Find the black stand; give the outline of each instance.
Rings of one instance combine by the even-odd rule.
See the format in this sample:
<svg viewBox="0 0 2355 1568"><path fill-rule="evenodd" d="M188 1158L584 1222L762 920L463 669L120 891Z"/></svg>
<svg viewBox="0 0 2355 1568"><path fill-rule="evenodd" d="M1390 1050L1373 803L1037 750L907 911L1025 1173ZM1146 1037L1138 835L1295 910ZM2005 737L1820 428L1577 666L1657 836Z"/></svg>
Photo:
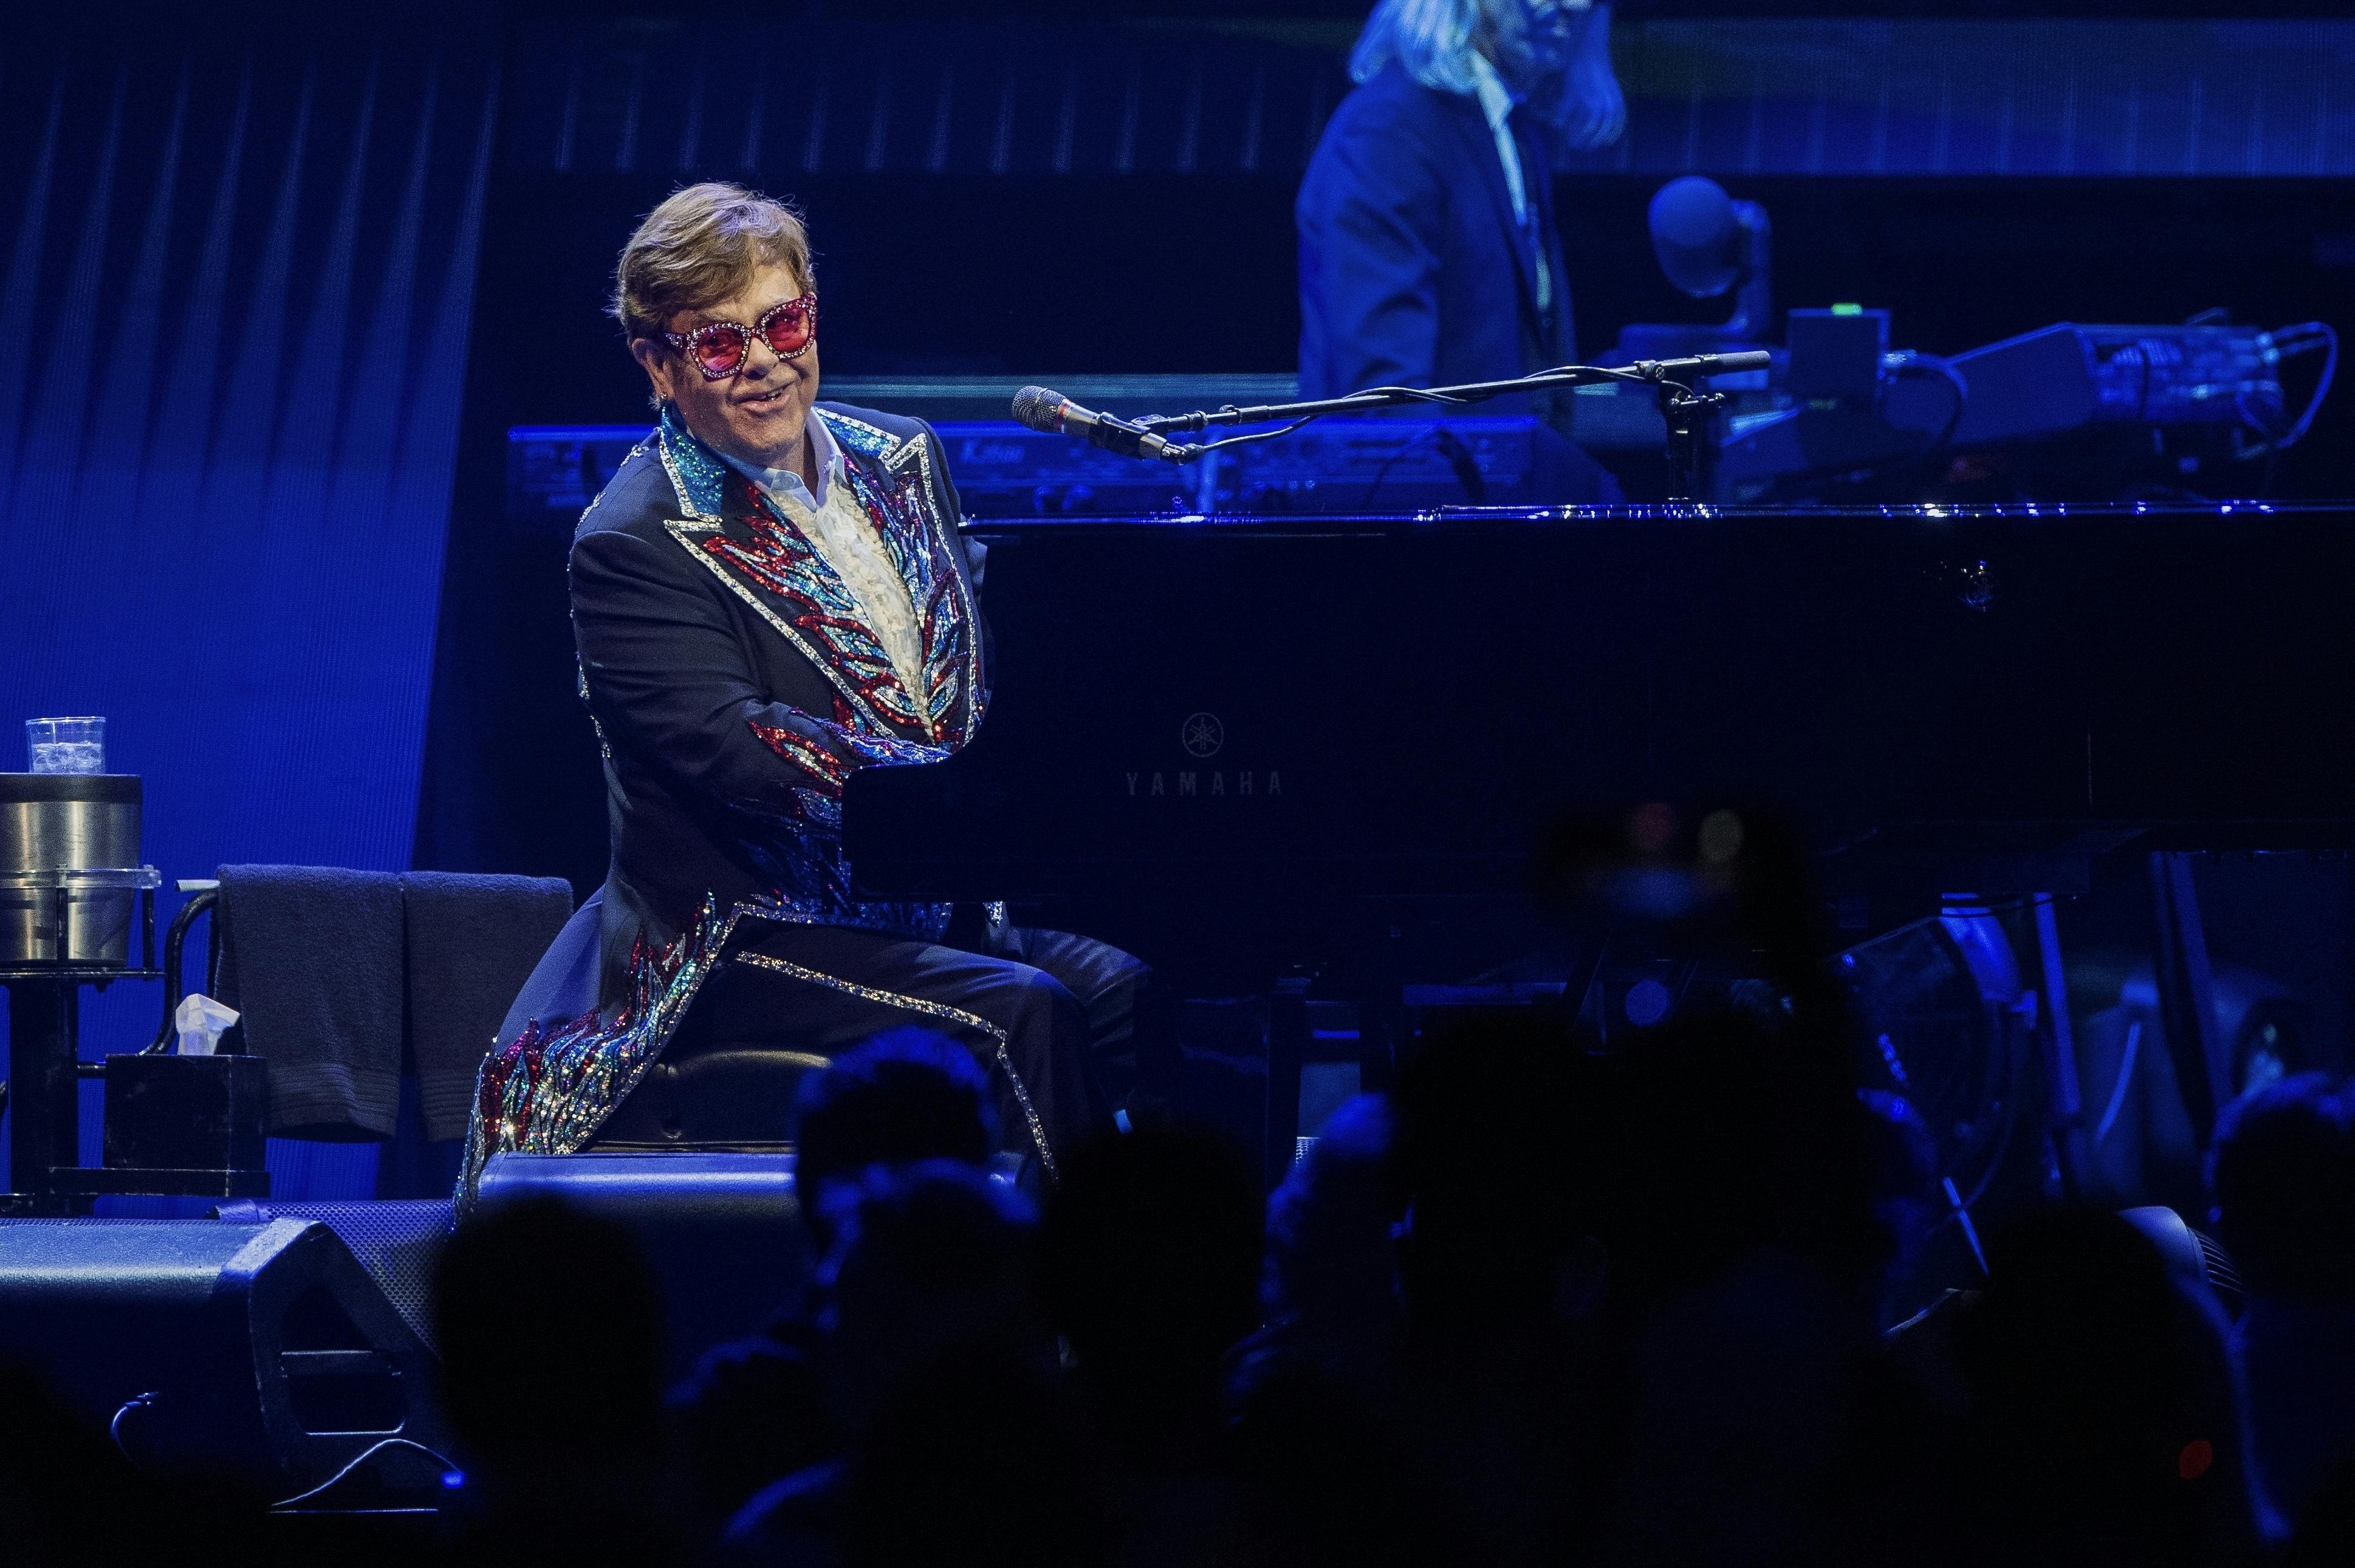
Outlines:
<svg viewBox="0 0 2355 1568"><path fill-rule="evenodd" d="M0 1193L0 1215L69 1215L87 1213L100 1193L267 1198L270 1178L261 1167L261 1104L265 1064L254 1058L166 1056L168 1018L178 994L179 949L189 922L186 912L175 924L169 948L166 1030L143 1052L93 1062L79 1060L79 1005L81 987L167 977L156 965L153 889L141 889L141 964L136 967L76 963L29 964L0 969L8 998L9 1074L0 1103L8 1111L11 1192ZM110 1078L109 1099L153 1101L169 1129L190 1120L188 1136L158 1140L131 1118L108 1129L109 1150L102 1167L80 1166L79 1082L85 1077ZM56 951L68 952L68 901L62 886L57 894ZM230 1128L250 1123L250 1151L230 1136ZM212 1146L238 1147L244 1158L224 1159L212 1153ZM172 1162L168 1168L144 1157L156 1145ZM109 1068L141 1082L114 1083Z"/></svg>
<svg viewBox="0 0 2355 1568"><path fill-rule="evenodd" d="M1658 400L1667 432L1668 499L1672 503L1704 502L1714 498L1714 474L1719 443L1714 426L1717 411L1725 401L1722 394L1694 389L1664 380L1658 383Z"/></svg>
<svg viewBox="0 0 2355 1568"><path fill-rule="evenodd" d="M2228 1059L2232 1042L2215 1040L2211 968L2193 879L2191 856L2175 852L2155 852L2149 857L2156 924L2156 976L2161 1019L2176 1082L2199 1147L2204 1150L2211 1141L2217 1114L2233 1096L2233 1072Z"/></svg>
<svg viewBox="0 0 2355 1568"><path fill-rule="evenodd" d="M103 1065L79 1061L79 999L82 986L104 987L114 980L160 978L155 965L154 891L143 888L140 894L142 963L138 968L68 962L22 965L0 969L9 1003L9 1076L1 1104L10 1112L10 1177L15 1190L0 1195L0 1213L69 1213L87 1211L87 1200L72 1195L61 1174L77 1166L79 1155L79 1080L103 1072ZM55 953L70 951L69 889L56 888L51 923Z"/></svg>
<svg viewBox="0 0 2355 1568"><path fill-rule="evenodd" d="M1266 1123L1263 1165L1264 1184L1271 1190L1282 1183L1298 1156L1303 1066L1311 1035L1307 997L1314 976L1304 972L1279 978L1271 997L1267 1029L1268 1067L1265 1093Z"/></svg>
<svg viewBox="0 0 2355 1568"><path fill-rule="evenodd" d="M70 1213L75 1206L58 1193L53 1170L79 1163L79 992L85 977L32 976L22 971L9 971L5 987L8 995L10 1064L6 1104L11 1114L10 1171L16 1191L0 1196L0 1211Z"/></svg>
<svg viewBox="0 0 2355 1568"><path fill-rule="evenodd" d="M1669 501L1681 503L1709 500L1717 445L1713 417L1724 397L1690 385L1713 374L1764 369L1772 361L1768 352L1753 351L1637 363L1625 368L1567 366L1513 379L1429 389L1380 388L1339 398L1149 417L1124 427L1158 435L1204 431L1210 426L1290 422L1287 429L1329 414L1362 412L1406 405L1468 406L1503 396L1613 382L1656 388L1666 426ZM1229 441L1269 439L1286 432L1281 429L1199 445L1172 446L1161 455L1172 461L1188 462Z"/></svg>
<svg viewBox="0 0 2355 1568"><path fill-rule="evenodd" d="M2038 938L2040 986L2045 1016L2040 1034L2044 1045L2048 1103L2047 1135L2067 1202L2080 1202L2083 1194L2083 1173L2086 1168L2083 1111L2070 1003L2052 894L2034 894L2034 922Z"/></svg>

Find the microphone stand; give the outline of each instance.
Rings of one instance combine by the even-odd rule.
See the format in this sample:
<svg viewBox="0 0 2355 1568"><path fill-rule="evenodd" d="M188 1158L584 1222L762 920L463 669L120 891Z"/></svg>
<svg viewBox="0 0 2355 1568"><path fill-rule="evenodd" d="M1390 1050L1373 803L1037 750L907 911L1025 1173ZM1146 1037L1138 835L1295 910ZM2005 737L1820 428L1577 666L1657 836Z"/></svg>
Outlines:
<svg viewBox="0 0 2355 1568"><path fill-rule="evenodd" d="M1409 404L1474 405L1500 396L1613 382L1654 388L1666 426L1669 500L1687 503L1710 497L1716 450L1707 418L1725 401L1722 394L1699 389L1676 377L1689 375L1700 381L1713 369L1750 368L1738 365L1715 366L1713 356L1696 359L1638 362L1627 368L1566 366L1516 379L1430 389L1375 388L1344 397L1242 408L1232 405L1172 416L1151 416L1133 421L1138 429L1156 434L1200 432L1211 426L1286 422L1284 428L1175 449L1170 455L1177 461L1189 461L1218 446L1279 436L1326 415L1368 411Z"/></svg>
<svg viewBox="0 0 2355 1568"><path fill-rule="evenodd" d="M1669 502L1690 502L1714 498L1718 443L1713 427L1713 412L1726 401L1723 394L1695 389L1663 380L1657 384L1657 400L1666 427L1666 454Z"/></svg>

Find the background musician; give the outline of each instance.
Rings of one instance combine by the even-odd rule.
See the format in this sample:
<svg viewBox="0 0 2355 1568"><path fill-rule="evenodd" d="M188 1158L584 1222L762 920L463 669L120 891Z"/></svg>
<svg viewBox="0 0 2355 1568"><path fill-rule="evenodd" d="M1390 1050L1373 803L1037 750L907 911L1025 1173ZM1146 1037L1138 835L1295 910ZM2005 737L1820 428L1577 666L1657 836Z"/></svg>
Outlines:
<svg viewBox="0 0 2355 1568"><path fill-rule="evenodd" d="M1369 18L1349 61L1357 86L1327 124L1298 195L1301 396L1322 399L1383 385L1423 387L1508 379L1576 360L1570 296L1554 205L1552 172L1557 149L1607 144L1623 132L1625 107L1608 57L1609 6L1570 0L1382 0ZM1498 400L1469 411L1493 416L1536 412L1567 434L1567 398L1558 411L1550 400Z"/></svg>

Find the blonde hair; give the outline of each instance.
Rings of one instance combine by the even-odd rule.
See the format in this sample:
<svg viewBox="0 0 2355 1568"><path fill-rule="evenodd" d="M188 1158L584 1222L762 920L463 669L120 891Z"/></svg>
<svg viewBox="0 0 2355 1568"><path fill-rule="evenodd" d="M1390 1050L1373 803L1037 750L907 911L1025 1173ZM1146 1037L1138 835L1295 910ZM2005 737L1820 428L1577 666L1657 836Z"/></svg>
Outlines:
<svg viewBox="0 0 2355 1568"><path fill-rule="evenodd" d="M1457 94L1470 94L1476 91L1476 76L1470 60L1484 23L1494 26L1490 14L1506 16L1512 8L1484 4L1484 0L1380 0L1365 24L1349 60L1350 75L1360 83L1369 81L1392 59L1398 59L1409 75L1427 88Z"/></svg>
<svg viewBox="0 0 2355 1568"><path fill-rule="evenodd" d="M807 233L802 219L789 205L732 183L705 182L680 188L646 215L620 252L609 309L628 339L660 339L668 321L677 312L703 309L741 293L761 266L786 265L805 293L815 285Z"/></svg>
<svg viewBox="0 0 2355 1568"><path fill-rule="evenodd" d="M1518 0L1379 0L1352 50L1348 67L1356 82L1369 82L1394 60L1417 82L1435 91L1467 96L1477 90L1476 55L1485 55L1510 80L1531 61L1528 7ZM1597 147L1618 139L1625 122L1625 101L1609 56L1609 0L1566 0L1554 13L1575 32L1575 40L1557 76L1539 86L1529 106L1572 148Z"/></svg>

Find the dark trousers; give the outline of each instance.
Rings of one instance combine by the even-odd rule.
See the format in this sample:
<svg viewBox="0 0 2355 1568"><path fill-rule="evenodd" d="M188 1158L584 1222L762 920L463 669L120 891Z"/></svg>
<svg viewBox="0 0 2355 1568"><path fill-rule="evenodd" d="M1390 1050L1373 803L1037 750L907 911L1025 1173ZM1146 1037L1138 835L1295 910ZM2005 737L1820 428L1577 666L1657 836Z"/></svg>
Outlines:
<svg viewBox="0 0 2355 1568"><path fill-rule="evenodd" d="M933 1029L968 1046L993 1084L1007 1150L1035 1159L1051 1181L1060 1154L1112 1129L1113 1115L1098 1067L1119 1071L1136 1052L1140 1019L1158 1012L1150 967L1110 945L1066 933L998 926L981 939L983 952L850 928L766 923L751 930L705 985L663 1055L675 1064L700 1053L768 1048L832 1058L888 1029L911 1026Z"/></svg>

